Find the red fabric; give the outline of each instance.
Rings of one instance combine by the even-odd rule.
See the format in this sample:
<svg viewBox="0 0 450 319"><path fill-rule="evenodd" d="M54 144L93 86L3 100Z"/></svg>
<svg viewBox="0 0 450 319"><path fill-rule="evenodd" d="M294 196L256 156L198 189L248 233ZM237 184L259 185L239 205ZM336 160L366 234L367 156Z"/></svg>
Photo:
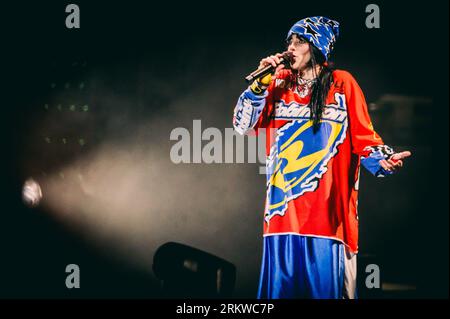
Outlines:
<svg viewBox="0 0 450 319"><path fill-rule="evenodd" d="M365 154L364 148L368 146L381 145L383 141L373 128L368 112L364 96L356 81L349 72L338 70L333 72L334 82L329 92L326 103L328 106L337 104L335 93L345 95L346 112L347 116L345 124L346 128L345 137L337 147L337 153L326 163L326 172L320 177L316 188L288 201L284 215L275 215L264 222L264 234L292 233L333 238L345 243L353 252L357 252L358 248L357 186L359 177L360 161L360 156ZM269 93L264 110L257 123L255 128L275 128L275 134L267 134L267 152L268 156L276 138L276 131L293 120L277 118L275 103L281 99L288 104L292 101L306 106L309 101L309 96L301 98L293 89L291 72L283 69L274 79L268 89Z"/></svg>

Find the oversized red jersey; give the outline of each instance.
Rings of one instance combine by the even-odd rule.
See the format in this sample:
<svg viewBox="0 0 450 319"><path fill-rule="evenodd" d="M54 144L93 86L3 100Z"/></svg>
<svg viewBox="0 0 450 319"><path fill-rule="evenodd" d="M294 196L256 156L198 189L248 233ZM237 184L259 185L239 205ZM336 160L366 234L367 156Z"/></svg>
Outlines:
<svg viewBox="0 0 450 319"><path fill-rule="evenodd" d="M234 113L234 128L241 133L245 133L252 129L264 128L269 129L267 133L267 194L264 215L264 236L294 234L335 239L344 243L355 253L358 249L358 216L357 205L359 173L361 161L375 176L384 176L386 173L378 163L380 159L386 158L393 153L391 149L383 144L382 140L373 128L362 91L351 74L342 70L334 70L333 81L327 97L318 129L314 132L309 105L310 95L300 91L298 85L292 85L292 73L288 70L283 70L273 79L265 94L258 95L247 89L240 97Z"/></svg>

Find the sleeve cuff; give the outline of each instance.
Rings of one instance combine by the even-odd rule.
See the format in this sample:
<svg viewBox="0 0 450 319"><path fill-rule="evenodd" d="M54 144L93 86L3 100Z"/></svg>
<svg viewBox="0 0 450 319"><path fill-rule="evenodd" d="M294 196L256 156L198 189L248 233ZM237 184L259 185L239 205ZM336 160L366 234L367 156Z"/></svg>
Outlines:
<svg viewBox="0 0 450 319"><path fill-rule="evenodd" d="M379 161L381 160L390 158L394 153L393 149L386 145L380 145L376 146L370 146L365 148L366 154L365 156L361 156L361 164L372 174L377 177L384 177L388 175L392 175L394 173L391 171L387 171L380 165Z"/></svg>

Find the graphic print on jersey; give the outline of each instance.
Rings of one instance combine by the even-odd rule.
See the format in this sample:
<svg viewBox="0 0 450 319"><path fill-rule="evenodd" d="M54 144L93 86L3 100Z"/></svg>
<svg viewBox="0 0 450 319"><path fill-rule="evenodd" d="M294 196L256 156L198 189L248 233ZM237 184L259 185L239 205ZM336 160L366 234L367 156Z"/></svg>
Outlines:
<svg viewBox="0 0 450 319"><path fill-rule="evenodd" d="M348 123L347 118L347 109L345 95L340 93L334 93L335 103L325 105L320 127L317 132L313 133L313 123L310 119L310 110L308 106L292 102L287 104L282 100L275 102L275 120L293 120L278 129L276 138L267 161L267 196L265 214L266 223L275 215L284 215L288 206L288 202L300 196L306 192L314 191L317 187L320 179L327 170L328 161L337 153L337 147L345 140Z"/></svg>

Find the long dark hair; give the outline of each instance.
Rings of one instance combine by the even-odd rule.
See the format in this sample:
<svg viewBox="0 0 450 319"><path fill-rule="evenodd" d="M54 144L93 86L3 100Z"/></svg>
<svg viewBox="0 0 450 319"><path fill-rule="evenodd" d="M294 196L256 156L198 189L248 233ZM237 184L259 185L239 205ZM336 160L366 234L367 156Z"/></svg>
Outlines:
<svg viewBox="0 0 450 319"><path fill-rule="evenodd" d="M313 85L311 95L309 106L311 111L310 118L313 122L313 131L317 132L320 126L320 121L322 117L323 109L331 86L333 82L332 71L333 73L333 67L329 66L325 59L323 55L314 45L310 44L310 48L311 58L308 66L313 68L312 69L314 73L317 65L321 65L322 67L317 79Z"/></svg>

